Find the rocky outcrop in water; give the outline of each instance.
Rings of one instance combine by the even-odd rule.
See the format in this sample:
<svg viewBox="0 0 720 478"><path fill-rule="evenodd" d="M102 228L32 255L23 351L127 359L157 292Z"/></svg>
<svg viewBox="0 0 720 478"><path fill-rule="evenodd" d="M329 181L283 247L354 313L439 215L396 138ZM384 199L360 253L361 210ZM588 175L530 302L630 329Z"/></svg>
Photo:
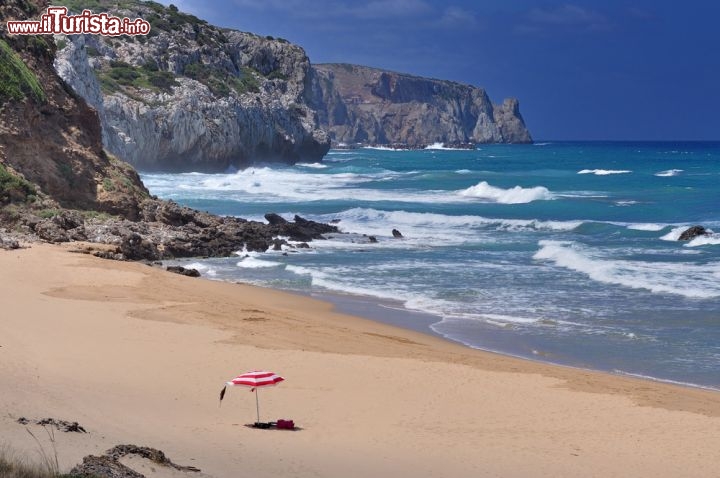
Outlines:
<svg viewBox="0 0 720 478"><path fill-rule="evenodd" d="M231 217L222 217L181 206L173 202L148 198L141 206L139 221L108 217L86 217L77 211L60 210L50 218L41 218L31 212L24 213L14 224L15 229L26 231L25 240L41 240L52 243L80 241L109 246L86 251L105 258L120 260L145 260L149 261L193 257L227 257L242 251L265 252L271 248L280 249L284 246L290 249L308 247L305 242L324 238L325 234L339 232L336 226L315 222L295 215L293 222L283 219L272 224Z"/></svg>
<svg viewBox="0 0 720 478"><path fill-rule="evenodd" d="M705 236L710 234L705 227L699 225L695 225L687 229L681 233L678 240L683 241L689 241L699 236Z"/></svg>
<svg viewBox="0 0 720 478"><path fill-rule="evenodd" d="M294 162L302 160L317 161L329 150L329 140L325 132L319 128L316 113L304 103L305 88L310 70L310 63L303 49L284 40L214 27L195 17L156 3L122 2L121 7L116 3L104 0L99 3L120 17L143 18L151 22L152 28L149 36L108 38L94 35L65 37L55 63L58 73L98 111L103 127L103 143L108 150L141 170L194 171L223 171L229 168L242 168L254 162Z"/></svg>
<svg viewBox="0 0 720 478"><path fill-rule="evenodd" d="M307 96L309 104L318 111L320 124L328 130L334 143L351 143L403 145L409 147L422 147L434 143L456 144L469 143L527 143L533 141L519 111L519 102L515 99L506 99L501 105L493 105L483 89L454 82L425 78L361 66L345 64L322 64L313 66L312 83Z"/></svg>

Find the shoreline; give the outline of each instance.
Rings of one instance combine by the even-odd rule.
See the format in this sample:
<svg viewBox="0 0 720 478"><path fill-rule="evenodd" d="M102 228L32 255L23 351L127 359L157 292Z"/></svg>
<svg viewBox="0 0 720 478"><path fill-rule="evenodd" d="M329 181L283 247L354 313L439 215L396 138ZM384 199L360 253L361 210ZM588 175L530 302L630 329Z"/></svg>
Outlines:
<svg viewBox="0 0 720 478"><path fill-rule="evenodd" d="M348 317L424 335L451 345L483 354L517 360L544 367L563 369L585 373L601 374L614 377L713 393L717 393L720 399L720 388L711 386L656 377L618 370L595 368L556 361L544 360L539 357L531 357L496 349L476 347L434 331L432 325L442 320L440 315L404 308L401 302L369 296L331 291L303 291L279 288L253 284L239 280L229 280L209 277L200 275L201 280L231 284L271 291L298 297L305 297L320 301L332 306L332 310ZM178 265L188 262L197 262L197 258L184 258L168 261Z"/></svg>
<svg viewBox="0 0 720 478"><path fill-rule="evenodd" d="M687 388L720 393L720 387L651 376L615 369L606 369L577 365L570 362L554 361L507 351L476 346L452 338L435 331L431 325L442 321L442 317L435 314L404 308L400 302L395 303L375 297L329 291L299 291L252 284L240 281L209 278L201 275L203 280L231 283L272 290L304 297L309 297L332 304L340 313L407 330L424 334L468 349L554 367L563 367L573 370L602 373L612 376L622 377ZM175 260L170 262L180 264L185 261L196 261L192 259L186 259L182 261Z"/></svg>
<svg viewBox="0 0 720 478"><path fill-rule="evenodd" d="M310 297L333 304L338 312L383 324L425 334L468 349L549 366L566 368L579 371L592 372L681 387L720 393L720 388L711 386L650 376L614 369L615 370L587 367L556 361L544 360L539 357L531 357L500 350L473 346L459 340L453 339L435 331L431 326L442 319L440 315L383 305L384 301L371 296L365 296L332 292L302 292L242 283L242 284ZM391 311L387 319L379 317L381 313L387 311ZM372 310L376 313L368 313L367 309ZM223 279L210 279L221 281Z"/></svg>
<svg viewBox="0 0 720 478"><path fill-rule="evenodd" d="M28 249L0 252L0 297L6 308L0 323L0 380L7 386L1 395L0 440L29 455L38 447L15 419L51 417L78 422L91 433L57 436L62 470L118 444L129 443L161 449L175 463L200 467L203 476L230 477L241 467L248 476L337 477L384 476L394 472L417 477L446 476L710 476L719 465L720 393L545 364L479 351L438 337L344 314L328 302L280 291L235 283L188 278L139 263L110 261L68 251L77 246L35 245ZM255 399L244 390L231 389L219 409L217 395L225 380L252 369L268 369L286 377L282 384L260 394L261 420L292 419L303 429L296 433L255 431L241 425L255 420Z"/></svg>

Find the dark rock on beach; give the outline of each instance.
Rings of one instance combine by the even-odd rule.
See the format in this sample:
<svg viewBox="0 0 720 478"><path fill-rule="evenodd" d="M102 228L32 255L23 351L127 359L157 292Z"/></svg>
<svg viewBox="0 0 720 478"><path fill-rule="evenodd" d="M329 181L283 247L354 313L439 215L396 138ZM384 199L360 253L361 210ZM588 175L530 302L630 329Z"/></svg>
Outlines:
<svg viewBox="0 0 720 478"><path fill-rule="evenodd" d="M70 210L61 210L50 218L35 222L33 228L39 237L49 242L55 243L75 241L82 241L87 239L84 227L84 219L78 212Z"/></svg>
<svg viewBox="0 0 720 478"><path fill-rule="evenodd" d="M264 216L270 225L274 226L283 225L288 223L288 221L279 215L275 213L268 213Z"/></svg>
<svg viewBox="0 0 720 478"><path fill-rule="evenodd" d="M97 456L89 455L83 458L82 464L75 466L70 472L71 476L82 478L145 478L145 475L139 473L117 461L107 456Z"/></svg>
<svg viewBox="0 0 720 478"><path fill-rule="evenodd" d="M167 266L166 269L167 271L171 272L190 277L200 277L201 275L199 271L195 269L191 268L187 268L180 266Z"/></svg>
<svg viewBox="0 0 720 478"><path fill-rule="evenodd" d="M131 233L128 235L123 237L120 244L119 249L126 259L133 260L152 260L158 257L159 252L154 243L136 233Z"/></svg>
<svg viewBox="0 0 720 478"><path fill-rule="evenodd" d="M38 420L32 420L25 417L21 417L15 421L18 423L24 425L33 424L43 426L51 426L60 431L66 432L87 433L87 431L77 422L73 422L51 418L46 418Z"/></svg>
<svg viewBox="0 0 720 478"><path fill-rule="evenodd" d="M688 241L693 239L699 236L708 235L709 233L704 227L699 225L696 225L689 228L683 232L680 236L678 240L683 241Z"/></svg>
<svg viewBox="0 0 720 478"><path fill-rule="evenodd" d="M192 257L225 257L233 255L242 250L264 252L270 249L281 250L283 245L289 245L288 241L305 242L324 238L324 234L340 232L336 226L320 223L296 216L292 222L274 214L268 214L270 224L233 217L223 217L181 206L171 201L148 199L140 205L138 215L140 220L134 221L117 217L93 217L86 219L75 211L60 210L51 218L41 218L28 211L17 220L16 227L26 229L28 241L39 240L54 243L81 241L108 245L112 247L82 249L77 252L86 252L103 258L123 260L152 261Z"/></svg>
<svg viewBox="0 0 720 478"><path fill-rule="evenodd" d="M115 460L118 460L123 457L129 455L135 455L152 461L158 464L166 466L182 471L187 471L200 472L198 468L190 466L181 466L174 463L160 450L154 448L137 446L130 444L128 445L118 445L106 452L105 455Z"/></svg>
<svg viewBox="0 0 720 478"><path fill-rule="evenodd" d="M135 455L149 460L159 465L185 472L199 472L199 469L191 466L181 466L174 463L166 457L162 451L152 448L133 445L119 445L107 451L101 456L89 455L83 458L83 463L74 467L70 472L70 476L86 478L145 478L145 476L120 463L120 459L128 455Z"/></svg>
<svg viewBox="0 0 720 478"><path fill-rule="evenodd" d="M279 235L288 235L291 240L304 242L322 238L323 234L340 232L336 226L308 220L296 215L293 223L288 223L282 226L279 231Z"/></svg>
<svg viewBox="0 0 720 478"><path fill-rule="evenodd" d="M12 250L19 249L20 245L18 241L14 239L12 239L0 237L0 249L8 250Z"/></svg>

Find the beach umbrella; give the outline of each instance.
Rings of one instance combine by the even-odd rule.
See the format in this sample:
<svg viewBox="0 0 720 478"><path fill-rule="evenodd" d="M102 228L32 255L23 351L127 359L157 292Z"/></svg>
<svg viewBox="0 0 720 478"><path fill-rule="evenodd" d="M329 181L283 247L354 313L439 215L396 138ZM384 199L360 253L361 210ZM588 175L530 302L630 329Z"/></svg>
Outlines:
<svg viewBox="0 0 720 478"><path fill-rule="evenodd" d="M273 386L284 380L284 378L272 372L266 371L253 371L238 376L230 381L227 381L220 394L220 401L223 401L227 386L242 386L250 388L250 392L255 392L256 400L257 418L257 422L260 422L259 413L258 389L262 387Z"/></svg>

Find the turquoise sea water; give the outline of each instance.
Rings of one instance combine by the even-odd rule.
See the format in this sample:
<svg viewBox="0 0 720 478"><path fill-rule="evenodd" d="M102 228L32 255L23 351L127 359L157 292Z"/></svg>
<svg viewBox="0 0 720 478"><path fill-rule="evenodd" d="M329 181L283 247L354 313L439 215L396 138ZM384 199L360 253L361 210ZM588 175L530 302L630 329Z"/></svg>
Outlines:
<svg viewBox="0 0 720 478"><path fill-rule="evenodd" d="M720 143L540 143L533 145L492 145L473 150L392 151L367 149L331 151L320 163L253 168L230 174L142 174L142 178L153 194L210 212L261 220L266 212L276 212L290 219L296 214L322 222L334 221L347 234L313 242L310 250L273 251L241 257L189 261L206 276L304 292L352 294L388 306L428 312L439 317L431 327L437 333L466 345L546 361L720 388ZM697 223L718 232L688 243L676 240L682 230ZM393 227L403 233L403 239L392 238ZM379 242L371 244L365 235L374 235Z"/></svg>

